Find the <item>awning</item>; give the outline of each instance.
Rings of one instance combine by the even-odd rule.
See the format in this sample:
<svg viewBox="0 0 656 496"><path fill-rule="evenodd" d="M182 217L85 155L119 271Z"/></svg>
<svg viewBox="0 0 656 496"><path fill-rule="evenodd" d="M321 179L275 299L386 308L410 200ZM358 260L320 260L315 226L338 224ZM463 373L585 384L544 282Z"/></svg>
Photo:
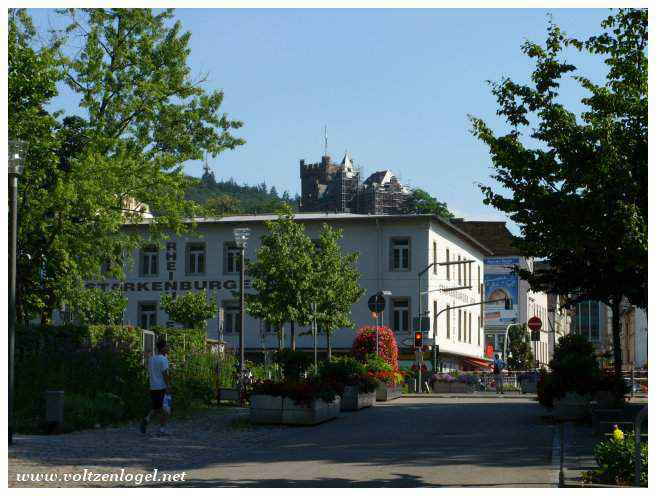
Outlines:
<svg viewBox="0 0 656 496"><path fill-rule="evenodd" d="M480 368L489 369L492 365L492 363L488 361L481 359L467 357L463 357L462 360L463 362L472 366Z"/></svg>

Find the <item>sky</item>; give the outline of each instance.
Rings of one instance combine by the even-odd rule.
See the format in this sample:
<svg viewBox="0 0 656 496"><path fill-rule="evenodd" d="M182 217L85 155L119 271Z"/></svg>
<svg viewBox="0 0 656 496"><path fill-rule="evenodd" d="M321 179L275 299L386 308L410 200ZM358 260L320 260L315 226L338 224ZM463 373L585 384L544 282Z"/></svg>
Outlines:
<svg viewBox="0 0 656 496"><path fill-rule="evenodd" d="M477 182L494 186L488 148L472 136L468 114L483 118L495 131L504 131L503 121L496 115L497 105L486 81L507 77L527 83L533 64L519 49L525 40L544 42L549 14L566 33L583 39L600 31L599 22L610 14L608 9L520 9L347 10L177 9L174 15L191 34L189 64L194 75L208 73L207 89L223 89L225 96L222 111L245 124L235 134L247 140L245 145L208 160L218 180L232 178L239 183L273 185L280 192L300 193L299 159L317 163L324 151L324 125L327 129L329 155L340 161L347 149L366 175L378 170L391 169L404 184L424 189L448 205L455 214L470 220L507 220L504 214L484 204ZM602 80L606 69L599 59L571 52L567 58L592 80ZM38 29L58 24L57 15L47 10L29 10ZM563 86L563 102L578 110L582 93L573 85ZM77 100L64 90L51 106L75 113ZM202 162L185 163L186 172L197 177L202 173Z"/></svg>

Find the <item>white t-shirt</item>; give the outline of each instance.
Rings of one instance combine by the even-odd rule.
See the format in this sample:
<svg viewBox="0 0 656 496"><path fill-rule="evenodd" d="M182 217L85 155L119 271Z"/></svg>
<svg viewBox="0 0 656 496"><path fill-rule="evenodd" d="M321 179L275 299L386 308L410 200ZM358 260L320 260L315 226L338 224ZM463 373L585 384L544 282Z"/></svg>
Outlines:
<svg viewBox="0 0 656 496"><path fill-rule="evenodd" d="M166 388L167 386L162 373L169 370L169 365L167 357L161 354L157 354L149 358L148 367L150 382L150 390L161 390Z"/></svg>

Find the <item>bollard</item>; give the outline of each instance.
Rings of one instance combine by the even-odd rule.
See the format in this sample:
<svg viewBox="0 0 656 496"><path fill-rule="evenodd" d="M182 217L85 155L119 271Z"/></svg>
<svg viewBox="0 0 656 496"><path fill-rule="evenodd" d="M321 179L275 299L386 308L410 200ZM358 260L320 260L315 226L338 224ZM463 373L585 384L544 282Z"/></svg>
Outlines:
<svg viewBox="0 0 656 496"><path fill-rule="evenodd" d="M45 392L46 410L46 420L49 433L57 432L61 430L63 424L64 408L64 391L58 390L50 390Z"/></svg>

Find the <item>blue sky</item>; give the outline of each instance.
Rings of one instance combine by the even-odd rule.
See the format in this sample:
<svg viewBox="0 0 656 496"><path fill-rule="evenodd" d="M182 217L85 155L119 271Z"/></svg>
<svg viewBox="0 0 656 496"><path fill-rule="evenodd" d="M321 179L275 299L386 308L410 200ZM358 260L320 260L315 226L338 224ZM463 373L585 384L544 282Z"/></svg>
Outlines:
<svg viewBox="0 0 656 496"><path fill-rule="evenodd" d="M300 190L298 160L319 161L323 151L323 126L328 126L328 150L338 160L347 148L366 174L383 169L392 169L403 182L426 190L449 205L456 215L482 220L505 219L501 213L482 204L482 196L475 183L493 184L488 149L471 135L467 113L483 118L497 130L503 130L502 122L495 114L497 106L486 82L506 76L526 82L532 66L519 49L525 39L542 42L545 38L548 12L565 32L581 38L599 32L599 22L609 14L609 9L552 9L318 10L239 10L177 9L175 15L192 34L190 64L193 74L209 73L207 87L225 90L224 111L245 124L237 134L248 141L244 146L209 161L218 178L233 178L240 183L262 183L295 193ZM606 72L600 61L572 52L570 60L592 79L601 79ZM55 14L48 10L30 11L38 28L57 23ZM52 105L74 113L78 103L64 92ZM574 106L582 94L575 86L564 86L562 100ZM187 173L201 175L201 162L186 164Z"/></svg>

